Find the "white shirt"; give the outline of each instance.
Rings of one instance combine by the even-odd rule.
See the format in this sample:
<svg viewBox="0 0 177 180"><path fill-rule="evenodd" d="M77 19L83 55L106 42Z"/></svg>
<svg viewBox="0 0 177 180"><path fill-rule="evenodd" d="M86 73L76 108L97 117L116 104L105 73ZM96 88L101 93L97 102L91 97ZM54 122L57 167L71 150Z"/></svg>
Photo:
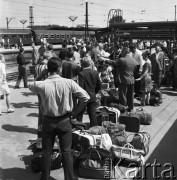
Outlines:
<svg viewBox="0 0 177 180"><path fill-rule="evenodd" d="M137 61L138 65L140 65L140 67L139 71L142 71L143 66L145 62L143 59L142 54L142 52L140 50L136 49L135 53L132 53L132 57Z"/></svg>

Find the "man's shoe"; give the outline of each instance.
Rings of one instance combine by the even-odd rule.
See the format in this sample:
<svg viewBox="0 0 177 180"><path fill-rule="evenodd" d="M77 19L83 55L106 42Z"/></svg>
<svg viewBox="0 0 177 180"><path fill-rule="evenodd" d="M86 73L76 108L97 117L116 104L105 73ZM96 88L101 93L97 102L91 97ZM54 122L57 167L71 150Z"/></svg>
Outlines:
<svg viewBox="0 0 177 180"><path fill-rule="evenodd" d="M19 86L15 86L16 89L21 88Z"/></svg>
<svg viewBox="0 0 177 180"><path fill-rule="evenodd" d="M28 88L28 84L27 86L24 86L24 88Z"/></svg>

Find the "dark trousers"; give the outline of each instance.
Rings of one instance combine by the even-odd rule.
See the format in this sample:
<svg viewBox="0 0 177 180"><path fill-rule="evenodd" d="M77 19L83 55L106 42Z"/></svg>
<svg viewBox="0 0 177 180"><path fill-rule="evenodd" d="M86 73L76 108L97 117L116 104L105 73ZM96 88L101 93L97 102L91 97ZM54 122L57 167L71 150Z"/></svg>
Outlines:
<svg viewBox="0 0 177 180"><path fill-rule="evenodd" d="M87 107L87 112L89 116L90 122L90 126L92 127L93 126L97 126L97 121L95 109L95 101L91 102L88 102L86 106L83 111L82 112L78 114L77 119L78 121L82 121L83 115L86 107Z"/></svg>
<svg viewBox="0 0 177 180"><path fill-rule="evenodd" d="M157 70L153 72L153 77L154 83L158 86L156 87L160 88L162 80L162 70L157 69Z"/></svg>
<svg viewBox="0 0 177 180"><path fill-rule="evenodd" d="M42 142L43 160L42 165L41 180L49 180L50 173L51 167L51 157L56 134L59 138L59 142L62 155L62 159L64 171L65 180L73 180L74 175L73 170L73 163L71 153L72 137L71 124L70 117L66 116L60 117L52 117L44 116L42 130Z"/></svg>
<svg viewBox="0 0 177 180"><path fill-rule="evenodd" d="M134 91L136 96L140 96L141 94L140 90L141 86L141 81L135 81L134 87ZM135 79L140 78L141 74L139 71L140 67L140 65L138 65L135 70L134 73L134 75Z"/></svg>
<svg viewBox="0 0 177 180"><path fill-rule="evenodd" d="M120 84L119 87L119 98L120 104L124 106L128 106L128 110L130 111L133 110L134 106L134 84Z"/></svg>
<svg viewBox="0 0 177 180"><path fill-rule="evenodd" d="M18 69L19 73L18 78L16 84L17 87L19 87L22 77L24 82L24 87L27 87L27 76L26 67L24 66L19 66Z"/></svg>

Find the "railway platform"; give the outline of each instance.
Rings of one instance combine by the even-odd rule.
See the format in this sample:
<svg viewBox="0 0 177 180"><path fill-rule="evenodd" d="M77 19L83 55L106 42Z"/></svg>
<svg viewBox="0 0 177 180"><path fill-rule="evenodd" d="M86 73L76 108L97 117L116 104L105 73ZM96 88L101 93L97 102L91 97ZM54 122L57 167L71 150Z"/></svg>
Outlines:
<svg viewBox="0 0 177 180"><path fill-rule="evenodd" d="M32 153L31 150L28 150L29 140L33 140L37 138L37 133L38 101L37 96L33 94L30 90L26 88L22 88L22 83L20 89L14 89L15 81L9 82L9 86L11 90L11 102L15 109L15 113L7 113L6 107L5 100L1 100L1 109L4 114L0 118L0 180L40 180L40 173L33 173L30 166L32 157ZM171 91L171 87L162 87L163 97L163 103L159 106L148 106L144 107L145 110L152 113L153 119L152 124L148 126L141 126L141 131L147 131L151 136L150 150L149 154L145 157L146 163L150 163L151 167L147 168L147 179L151 180L155 179L153 173L153 164L155 160L161 165L157 168L157 175L162 179L163 172L168 169L170 169L169 164L171 164L172 170L172 174L169 170L166 175L171 176L177 176L177 144L176 146L177 138L177 91ZM64 180L63 168L51 171L51 180ZM116 179L132 179L125 176L129 169L120 166L120 170L115 170ZM84 114L84 122L89 122L88 116ZM135 99L135 108L139 107L139 102ZM33 81L33 77L29 77L28 81ZM84 178L79 178L80 180L84 180Z"/></svg>

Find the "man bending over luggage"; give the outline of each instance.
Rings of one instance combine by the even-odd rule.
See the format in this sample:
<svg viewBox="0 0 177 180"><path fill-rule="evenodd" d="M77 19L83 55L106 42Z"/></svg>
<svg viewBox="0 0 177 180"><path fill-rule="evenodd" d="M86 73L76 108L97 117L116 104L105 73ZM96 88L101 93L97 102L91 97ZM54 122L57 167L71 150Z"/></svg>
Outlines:
<svg viewBox="0 0 177 180"><path fill-rule="evenodd" d="M83 69L84 70L80 72L79 77L79 84L82 88L86 90L90 97L90 99L87 103L87 110L90 120L90 126L96 126L97 124L96 114L95 109L96 95L101 88L101 84L99 76L97 71L91 69L91 61L92 61L90 57L86 57L82 60L82 64L81 65ZM80 121L82 121L83 116L85 108L77 117L77 120Z"/></svg>
<svg viewBox="0 0 177 180"><path fill-rule="evenodd" d="M41 99L42 108L42 112L44 116L43 120L42 133L42 143L43 159L42 166L41 180L49 180L50 173L51 167L51 156L56 135L58 135L62 156L65 180L72 180L74 179L72 158L71 153L72 138L71 125L71 116L73 108L73 96L77 98L81 103L77 108L74 115L75 117L85 107L86 103L89 99L89 96L85 90L80 87L77 83L72 80L63 78L58 75L58 70L61 66L61 63L58 58L53 57L47 62L48 71L50 75L46 80L42 81L35 81L34 84L30 85L30 90L39 95Z"/></svg>

